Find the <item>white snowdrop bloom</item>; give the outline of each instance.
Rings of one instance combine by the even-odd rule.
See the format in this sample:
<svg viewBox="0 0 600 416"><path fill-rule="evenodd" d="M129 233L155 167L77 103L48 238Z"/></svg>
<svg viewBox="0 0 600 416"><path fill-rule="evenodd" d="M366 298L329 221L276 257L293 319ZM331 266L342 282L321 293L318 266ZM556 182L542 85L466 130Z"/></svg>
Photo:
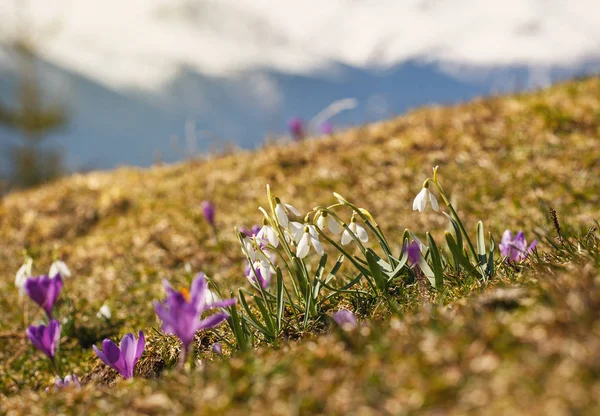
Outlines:
<svg viewBox="0 0 600 416"><path fill-rule="evenodd" d="M104 304L100 307L100 308L96 316L100 319L103 319L110 320L112 316L112 314L111 310L108 305Z"/></svg>
<svg viewBox="0 0 600 416"><path fill-rule="evenodd" d="M55 260L52 264L50 268L49 275L50 278L53 278L60 274L62 278L68 278L72 275L70 270L66 264L66 263L60 260Z"/></svg>
<svg viewBox="0 0 600 416"><path fill-rule="evenodd" d="M25 295L25 283L28 278L32 276L32 269L33 259L29 257L23 265L19 269L16 274L15 279L15 285L19 290L21 296Z"/></svg>
<svg viewBox="0 0 600 416"><path fill-rule="evenodd" d="M319 229L324 230L327 228L334 234L339 234L342 229L338 222L331 216L326 212L322 212L317 221L317 225Z"/></svg>
<svg viewBox="0 0 600 416"><path fill-rule="evenodd" d="M297 258L303 258L307 256L310 249L310 245L312 245L317 253L323 256L324 250L321 243L318 238L318 233L312 225L304 225L303 233L297 246L296 253Z"/></svg>
<svg viewBox="0 0 600 416"><path fill-rule="evenodd" d="M211 290L207 288L207 290L205 290L205 301L207 306L208 306L221 300L216 293Z"/></svg>
<svg viewBox="0 0 600 416"><path fill-rule="evenodd" d="M276 202L275 213L279 222L283 227L287 227L289 222L288 216L290 212L297 216L301 215L297 209L291 205L282 203L279 198L275 198Z"/></svg>
<svg viewBox="0 0 600 416"><path fill-rule="evenodd" d="M256 237L261 240L265 240L266 241L273 246L276 247L279 245L279 239L276 232L275 231L270 225L265 224L260 230L257 234Z"/></svg>
<svg viewBox="0 0 600 416"><path fill-rule="evenodd" d="M427 204L428 198L430 202L433 209L437 212L439 208L437 198L432 194L427 187L423 187L419 194L415 198L413 204L413 210L418 210L419 212L423 212Z"/></svg>
<svg viewBox="0 0 600 416"><path fill-rule="evenodd" d="M363 243L368 242L368 236L367 232L364 227L356 223L355 217L352 217L351 222L348 227L351 232ZM347 229L345 229L342 235L341 241L342 245L346 245L353 241L353 237Z"/></svg>
<svg viewBox="0 0 600 416"><path fill-rule="evenodd" d="M288 229L291 236L293 240L296 244L299 242L302 237L304 230L304 224L303 224L299 222L290 222L288 225Z"/></svg>

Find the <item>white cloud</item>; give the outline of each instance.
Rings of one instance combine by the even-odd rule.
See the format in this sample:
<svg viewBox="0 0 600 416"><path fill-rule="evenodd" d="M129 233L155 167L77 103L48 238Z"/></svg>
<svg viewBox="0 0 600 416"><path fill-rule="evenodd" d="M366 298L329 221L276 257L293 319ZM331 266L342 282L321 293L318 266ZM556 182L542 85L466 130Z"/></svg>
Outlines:
<svg viewBox="0 0 600 416"><path fill-rule="evenodd" d="M15 34L19 13L32 23L31 31L44 57L50 61L95 79L109 86L157 90L176 75L182 66L213 76L225 76L256 68L264 68L293 73L309 73L335 62L364 67L386 67L412 58L474 66L523 65L539 68L554 66L569 66L600 58L600 27L597 23L600 7L598 0L559 1L519 0L412 0L210 0L30 0L26 2L0 0L0 15L4 16L0 36L6 38ZM27 5L20 11L15 10L15 4Z"/></svg>

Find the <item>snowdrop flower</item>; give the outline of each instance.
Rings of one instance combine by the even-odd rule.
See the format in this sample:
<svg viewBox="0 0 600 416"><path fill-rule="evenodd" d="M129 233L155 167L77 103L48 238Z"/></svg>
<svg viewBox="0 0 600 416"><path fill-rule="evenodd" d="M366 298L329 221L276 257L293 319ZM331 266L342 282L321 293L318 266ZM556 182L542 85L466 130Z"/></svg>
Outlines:
<svg viewBox="0 0 600 416"><path fill-rule="evenodd" d="M415 198L413 204L413 210L418 210L419 212L423 212L427 204L428 199L429 200L433 209L433 210L437 212L439 208L437 199L429 189L429 182L430 181L426 180L421 191L419 193Z"/></svg>
<svg viewBox="0 0 600 416"><path fill-rule="evenodd" d="M99 319L103 319L110 320L112 316L112 314L111 310L107 304L103 304L96 315Z"/></svg>
<svg viewBox="0 0 600 416"><path fill-rule="evenodd" d="M352 215L351 222L348 227L351 232L363 243L368 242L368 235L364 227L356 223L356 219ZM354 240L348 229L344 229L341 241L342 245L346 245Z"/></svg>
<svg viewBox="0 0 600 416"><path fill-rule="evenodd" d="M246 277L250 282L252 284L259 284L263 290L267 288L275 271L270 262L263 258L263 261L256 260L251 263L248 261L245 272Z"/></svg>
<svg viewBox="0 0 600 416"><path fill-rule="evenodd" d="M321 243L318 238L318 233L313 225L305 225L301 236L298 243L296 250L296 256L299 258L303 258L307 256L310 249L310 245L312 245L317 253L323 256L324 250Z"/></svg>
<svg viewBox="0 0 600 416"><path fill-rule="evenodd" d="M317 221L317 225L319 229L323 231L327 228L334 234L338 234L342 231L341 227L337 221L331 216L330 217L326 211L321 212Z"/></svg>
<svg viewBox="0 0 600 416"><path fill-rule="evenodd" d="M275 213L277 217L278 223L284 227L287 227L289 222L288 216L290 212L297 216L301 215L297 209L291 205L282 203L279 198L275 198L276 205L275 209Z"/></svg>
<svg viewBox="0 0 600 416"><path fill-rule="evenodd" d="M275 247L279 246L279 240L277 234L273 228L265 222L259 232L255 235L259 240L263 240Z"/></svg>
<svg viewBox="0 0 600 416"><path fill-rule="evenodd" d="M71 272L66 263L60 260L55 260L57 261L53 262L50 268L49 275L50 278L53 278L60 274L60 276L64 278L68 278L72 276Z"/></svg>
<svg viewBox="0 0 600 416"><path fill-rule="evenodd" d="M15 279L15 285L19 290L21 297L26 293L25 287L25 283L29 277L32 277L32 269L33 259L29 256L26 261L19 269L16 274Z"/></svg>

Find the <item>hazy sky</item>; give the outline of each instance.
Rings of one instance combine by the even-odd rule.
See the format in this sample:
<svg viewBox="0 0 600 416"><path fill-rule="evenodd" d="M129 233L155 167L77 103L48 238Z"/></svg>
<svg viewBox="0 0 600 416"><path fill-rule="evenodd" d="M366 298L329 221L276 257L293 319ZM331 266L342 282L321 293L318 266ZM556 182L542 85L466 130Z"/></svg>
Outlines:
<svg viewBox="0 0 600 416"><path fill-rule="evenodd" d="M266 68L295 74L327 69L333 61L360 67L388 67L409 58L440 62L445 68L520 65L543 68L550 66L575 66L585 62L600 62L600 0L418 0L78 0L0 0L0 39L6 39L18 30L18 22L24 22L46 60L75 71L113 88L138 88L157 91L184 66L205 74L223 76L253 68ZM8 64L0 59L0 67Z"/></svg>

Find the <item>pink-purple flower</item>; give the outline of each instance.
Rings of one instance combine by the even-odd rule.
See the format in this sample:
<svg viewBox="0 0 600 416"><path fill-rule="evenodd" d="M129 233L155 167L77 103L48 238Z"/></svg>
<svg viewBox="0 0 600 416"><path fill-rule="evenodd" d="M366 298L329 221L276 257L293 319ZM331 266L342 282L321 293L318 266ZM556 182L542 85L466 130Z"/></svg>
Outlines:
<svg viewBox="0 0 600 416"><path fill-rule="evenodd" d="M57 347L60 339L61 327L57 320L51 320L48 325L42 325L36 326L32 325L27 328L26 332L27 336L34 346L48 357L54 365L54 359Z"/></svg>
<svg viewBox="0 0 600 416"><path fill-rule="evenodd" d="M139 330L138 339L131 333L126 334L122 339L120 343L120 347L115 344L112 340L106 338L103 342L103 351L94 345L93 348L97 356L108 366L116 370L126 379L133 377L134 368L145 348L145 338L143 332Z"/></svg>
<svg viewBox="0 0 600 416"><path fill-rule="evenodd" d="M25 290L29 297L41 307L42 307L50 319L52 319L52 310L57 299L62 289L63 283L61 275L57 274L56 276L52 277L45 275L27 278L25 285Z"/></svg>
<svg viewBox="0 0 600 416"><path fill-rule="evenodd" d="M164 280L163 284L168 297L161 302L154 301L155 311L163 323L162 328L165 333L176 335L183 342L183 360L187 353L197 331L216 327L229 317L227 313L220 311L204 319L200 319L204 312L211 309L229 307L235 303L235 298L207 303L208 284L203 273L199 273L194 279L189 290L178 291L172 288L168 281Z"/></svg>
<svg viewBox="0 0 600 416"><path fill-rule="evenodd" d="M71 387L76 388L80 388L81 384L79 378L74 374L65 376L63 380L61 377L57 376L53 390L56 391ZM45 390L46 393L50 392L50 388L47 387Z"/></svg>
<svg viewBox="0 0 600 416"><path fill-rule="evenodd" d="M409 263L411 266L414 265L418 265L422 255L421 252L419 244L415 241L413 241L407 246L406 250L408 258Z"/></svg>
<svg viewBox="0 0 600 416"><path fill-rule="evenodd" d="M206 220L211 226L211 227L215 227L215 217L216 209L215 204L209 201L203 201L201 204L203 212L203 214Z"/></svg>
<svg viewBox="0 0 600 416"><path fill-rule="evenodd" d="M346 309L342 309L334 313L332 317L334 320L342 329L349 330L356 328L358 324L357 320L354 314L350 311Z"/></svg>
<svg viewBox="0 0 600 416"><path fill-rule="evenodd" d="M304 123L302 119L297 117L294 117L289 121L288 126L293 139L296 141L300 141L304 138L305 134Z"/></svg>
<svg viewBox="0 0 600 416"><path fill-rule="evenodd" d="M510 261L518 262L526 258L535 248L538 243L534 239L528 247L523 231L519 231L513 240L511 230L506 230L503 234L501 242L499 245L500 253Z"/></svg>
<svg viewBox="0 0 600 416"><path fill-rule="evenodd" d="M326 135L329 135L333 134L334 131L333 126L329 121L327 121L323 123L320 128L322 133Z"/></svg>

